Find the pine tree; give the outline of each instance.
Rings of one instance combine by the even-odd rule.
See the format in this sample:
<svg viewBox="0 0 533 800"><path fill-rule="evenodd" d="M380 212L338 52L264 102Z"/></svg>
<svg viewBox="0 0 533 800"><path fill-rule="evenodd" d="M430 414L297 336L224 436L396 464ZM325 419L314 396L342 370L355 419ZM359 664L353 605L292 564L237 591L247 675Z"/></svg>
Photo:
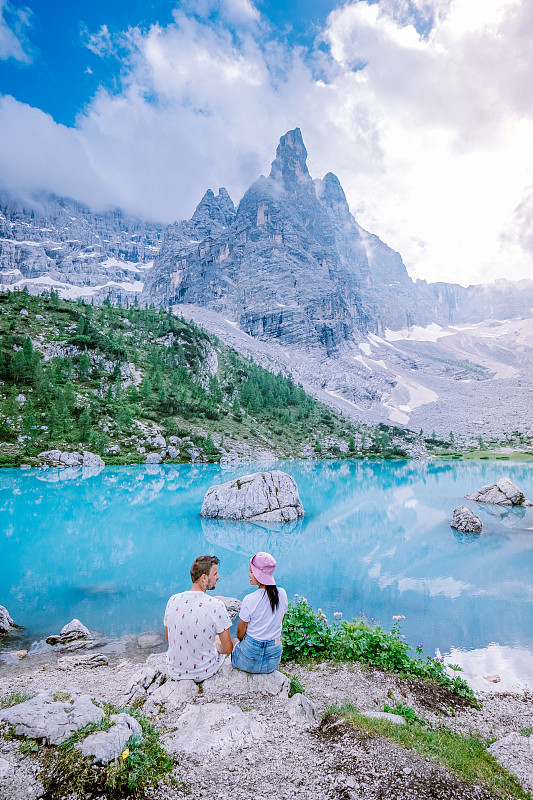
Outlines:
<svg viewBox="0 0 533 800"><path fill-rule="evenodd" d="M79 431L79 438L84 442L88 442L90 438L92 426L91 416L89 410L85 407L80 415L78 423Z"/></svg>

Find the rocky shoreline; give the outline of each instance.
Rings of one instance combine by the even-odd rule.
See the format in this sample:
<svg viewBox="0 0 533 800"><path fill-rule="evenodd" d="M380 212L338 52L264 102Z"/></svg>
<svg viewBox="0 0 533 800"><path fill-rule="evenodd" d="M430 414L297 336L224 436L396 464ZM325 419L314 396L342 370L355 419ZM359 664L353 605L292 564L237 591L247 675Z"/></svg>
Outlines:
<svg viewBox="0 0 533 800"><path fill-rule="evenodd" d="M86 696L119 707L127 703L139 706L152 720L175 759L173 775L179 784L162 783L142 795L157 800L216 797L222 800L247 800L268 794L284 799L310 797L331 800L427 798L487 800L495 795L479 783L467 784L436 762L398 745L384 736L365 736L327 711L330 707L347 701L367 715L379 712L394 698L411 707L426 723L497 742L495 756L518 777L525 791L533 791L533 737L520 734L533 728L533 694L499 694L492 689L480 695L482 707L475 709L440 686L401 678L354 664L316 663L309 667L288 663L282 670L299 681L305 692L288 699L289 681L282 673L250 677L224 665L224 674L204 682L203 692L190 682L164 682L164 644L159 633L151 633L114 640L94 640L75 650L77 639L34 655L0 665L1 698L14 693L73 699ZM0 800L45 800L69 795L47 793L43 785L47 747L40 745L33 752L20 753L21 738L10 738L7 725L0 726ZM193 740L189 730L201 731Z"/></svg>

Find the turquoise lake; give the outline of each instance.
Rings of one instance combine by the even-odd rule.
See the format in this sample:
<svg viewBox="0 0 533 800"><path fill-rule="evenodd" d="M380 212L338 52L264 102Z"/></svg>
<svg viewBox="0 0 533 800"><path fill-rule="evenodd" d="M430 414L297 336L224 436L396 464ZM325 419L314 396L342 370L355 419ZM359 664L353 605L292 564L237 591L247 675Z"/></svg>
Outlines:
<svg viewBox="0 0 533 800"><path fill-rule="evenodd" d="M283 469L296 479L307 516L288 527L268 528L248 523L199 519L203 495L209 486L256 470L258 465L223 468L218 465L107 467L97 475L76 470L0 470L0 601L23 628L27 642L54 633L75 616L88 626L113 636L160 629L167 597L189 587L189 566L198 554L217 554L221 560L217 594L242 598L248 591L248 559L258 550L270 551L278 560L277 579L290 596L299 593L332 620L335 610L350 618L363 612L390 628L393 615L406 615L401 630L412 645L422 642L425 654L478 650L494 644L533 656L533 509L487 506L464 501L464 495L507 474L533 499L533 463L487 462L351 461L328 462L296 461L268 465ZM484 530L480 536L457 533L449 524L454 507L469 504L483 520Z"/></svg>

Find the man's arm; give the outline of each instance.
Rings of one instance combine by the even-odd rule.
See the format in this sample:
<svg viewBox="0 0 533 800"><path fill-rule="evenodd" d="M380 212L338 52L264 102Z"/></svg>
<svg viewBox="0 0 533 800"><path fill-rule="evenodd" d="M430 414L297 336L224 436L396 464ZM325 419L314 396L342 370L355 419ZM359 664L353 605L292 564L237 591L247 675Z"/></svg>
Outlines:
<svg viewBox="0 0 533 800"><path fill-rule="evenodd" d="M218 634L219 642L216 644L218 652L222 654L231 654L233 649L233 644L229 630L227 629Z"/></svg>
<svg viewBox="0 0 533 800"><path fill-rule="evenodd" d="M168 629L166 625L165 627L165 641L169 642L168 635Z"/></svg>
<svg viewBox="0 0 533 800"><path fill-rule="evenodd" d="M248 622L243 621L241 618L239 618L236 636L239 641L242 641L246 633Z"/></svg>

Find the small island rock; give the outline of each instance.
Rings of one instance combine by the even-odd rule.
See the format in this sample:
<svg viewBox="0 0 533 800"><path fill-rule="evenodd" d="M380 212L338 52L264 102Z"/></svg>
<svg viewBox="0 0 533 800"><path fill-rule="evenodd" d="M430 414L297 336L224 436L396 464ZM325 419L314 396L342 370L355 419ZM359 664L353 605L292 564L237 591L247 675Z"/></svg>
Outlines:
<svg viewBox="0 0 533 800"><path fill-rule="evenodd" d="M484 503L511 506L532 506L533 504L526 498L521 490L512 482L507 475L499 480L496 484L492 484L481 487L478 491L465 497L471 500Z"/></svg>
<svg viewBox="0 0 533 800"><path fill-rule="evenodd" d="M471 509L465 506L461 506L453 510L453 516L451 526L452 527L462 532L479 533L482 531L482 521L473 513Z"/></svg>
<svg viewBox="0 0 533 800"><path fill-rule="evenodd" d="M244 476L217 486L210 487L207 491L202 506L201 517L270 522L288 522L305 515L295 480L289 475L277 469L269 472L259 472Z"/></svg>

